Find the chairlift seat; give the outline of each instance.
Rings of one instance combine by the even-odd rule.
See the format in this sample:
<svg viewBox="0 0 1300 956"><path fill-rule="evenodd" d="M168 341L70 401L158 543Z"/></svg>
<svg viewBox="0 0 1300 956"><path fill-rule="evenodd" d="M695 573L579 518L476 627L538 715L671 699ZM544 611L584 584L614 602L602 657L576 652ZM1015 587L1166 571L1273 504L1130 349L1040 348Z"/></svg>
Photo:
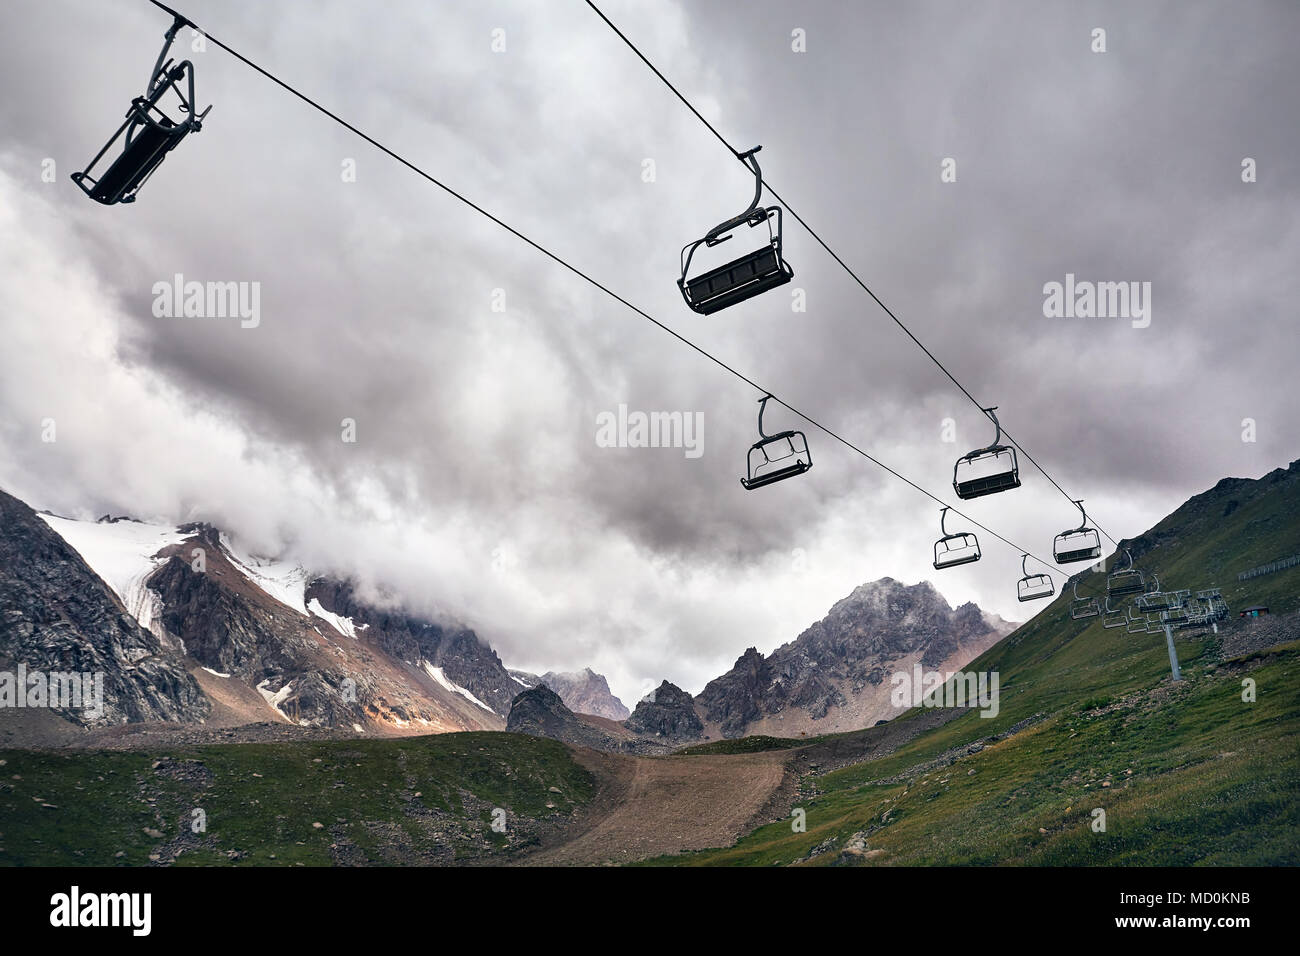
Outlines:
<svg viewBox="0 0 1300 956"><path fill-rule="evenodd" d="M685 300L690 308L700 314L709 315L758 295L790 281L794 275L791 267L780 259L775 245L770 244L692 279L680 282Z"/></svg>
<svg viewBox="0 0 1300 956"><path fill-rule="evenodd" d="M1064 551L1054 551L1056 562L1060 564L1076 563L1083 561L1096 561L1100 556L1100 545Z"/></svg>
<svg viewBox="0 0 1300 956"><path fill-rule="evenodd" d="M162 161L166 154L176 147L189 131L187 126L178 127L164 115L158 122L161 129L150 123L140 125L130 143L88 192L91 198L103 204L109 205L121 202L134 202L136 190Z"/></svg>

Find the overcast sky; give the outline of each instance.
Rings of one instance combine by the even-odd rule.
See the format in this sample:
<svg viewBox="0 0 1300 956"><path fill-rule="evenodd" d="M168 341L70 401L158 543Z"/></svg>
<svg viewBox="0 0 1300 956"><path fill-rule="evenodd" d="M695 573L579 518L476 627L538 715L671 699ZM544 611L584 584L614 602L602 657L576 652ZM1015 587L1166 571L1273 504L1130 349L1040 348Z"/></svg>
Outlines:
<svg viewBox="0 0 1300 956"><path fill-rule="evenodd" d="M0 488L57 513L213 521L255 549L384 587L414 610L465 618L516 668L600 670L629 705L665 677L695 693L752 644L765 652L794 637L858 584L888 575L1019 620L1035 608L1015 602L1020 553L984 534L982 562L937 574L930 565L939 507L777 406L765 426L805 428L816 465L806 476L748 493L740 485L760 394L217 49L177 45L196 64L198 102L215 108L129 206L100 207L67 179L99 150L147 79L168 20L143 0L9 2L0 57ZM1032 454L1116 537L1135 535L1225 475L1256 477L1300 453L1295 391L1300 131L1295 121L1300 7L1293 3L787 3L605 1L604 9L736 146L762 145L763 174ZM788 215L785 242L793 283L709 318L688 311L676 290L679 248L746 206L753 186L737 163L581 1L348 3L181 0L195 22L948 502L955 457L992 439L990 424ZM962 504L967 514L1042 556L1078 514L1026 461L1022 489ZM153 285L181 273L187 280L260 282L260 320L155 318ZM1045 318L1044 284L1076 280L1151 283L1149 327L1121 318ZM600 447L596 421L619 408L703 415L703 451ZM738 254L754 241L742 234L717 251ZM944 158L955 159L956 182L940 181ZM342 441L342 419L356 420L356 442Z"/></svg>

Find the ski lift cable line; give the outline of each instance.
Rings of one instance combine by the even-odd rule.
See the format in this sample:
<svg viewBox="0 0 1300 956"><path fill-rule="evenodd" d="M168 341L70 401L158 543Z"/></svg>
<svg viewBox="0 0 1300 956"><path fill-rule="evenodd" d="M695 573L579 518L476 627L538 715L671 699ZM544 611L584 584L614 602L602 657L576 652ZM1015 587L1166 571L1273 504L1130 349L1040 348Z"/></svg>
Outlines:
<svg viewBox="0 0 1300 956"><path fill-rule="evenodd" d="M768 181L761 179L763 186L831 257L893 321L949 380L984 414L986 407L964 386L911 330L876 294L845 261ZM705 117L592 0L584 1L713 135L744 165L746 155L735 149L716 127ZM1011 434L1003 428L1003 434L1066 499L1072 503L1076 501ZM1094 526L1118 548L1118 541L1094 520Z"/></svg>
<svg viewBox="0 0 1300 956"><path fill-rule="evenodd" d="M765 389L748 376L643 310L604 284L531 238L403 156L366 133L337 114L204 30L206 40L368 143L377 149L569 271L759 392L767 395L790 412L919 492L1021 553L1025 553L1054 572L1052 565L950 505L934 494L870 454L831 428ZM183 16L157 0L148 1L175 16ZM195 29L200 29L186 18Z"/></svg>

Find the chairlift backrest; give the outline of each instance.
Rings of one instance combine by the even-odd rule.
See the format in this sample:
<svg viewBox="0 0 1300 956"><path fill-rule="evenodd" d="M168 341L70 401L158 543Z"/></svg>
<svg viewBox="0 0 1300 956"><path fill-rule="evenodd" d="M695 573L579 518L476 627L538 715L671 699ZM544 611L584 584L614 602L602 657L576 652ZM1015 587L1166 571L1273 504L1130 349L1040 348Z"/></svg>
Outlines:
<svg viewBox="0 0 1300 956"><path fill-rule="evenodd" d="M715 226L701 238L684 246L681 253L681 275L677 283L685 302L696 313L709 315L788 282L793 278L793 270L782 258L782 211L780 206L761 207L762 175L756 156L760 146L739 156L755 175L755 192L749 207L742 213ZM754 228L765 224L768 228L768 241L757 249L694 277L688 277L692 259L700 246L711 248L728 240L741 225Z"/></svg>
<svg viewBox="0 0 1300 956"><path fill-rule="evenodd" d="M963 499L971 499L1012 489L1021 485L1015 448L1000 443L1001 431L994 406L983 410L995 424L996 432L994 441L991 445L969 452L958 459L954 466L953 486L956 494Z"/></svg>

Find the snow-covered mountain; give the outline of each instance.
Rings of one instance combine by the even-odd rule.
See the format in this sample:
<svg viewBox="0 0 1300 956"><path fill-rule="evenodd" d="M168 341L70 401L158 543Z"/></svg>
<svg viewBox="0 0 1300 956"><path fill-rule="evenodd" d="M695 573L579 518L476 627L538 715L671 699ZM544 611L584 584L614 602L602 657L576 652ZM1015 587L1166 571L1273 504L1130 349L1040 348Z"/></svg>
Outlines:
<svg viewBox="0 0 1300 956"><path fill-rule="evenodd" d="M157 607L140 593L137 563L129 557L132 552L154 548L152 540L128 542L142 530L132 527L120 540L108 533L88 534L85 545L116 584L116 590L105 583L74 550L24 503L0 491L0 701L0 714L9 722L59 720L84 728L134 722L202 722L210 715L211 705L187 669L178 644L140 626L124 605L122 595L128 595L150 615Z"/></svg>
<svg viewBox="0 0 1300 956"><path fill-rule="evenodd" d="M184 701L171 708L143 703L113 711L122 722L136 719L203 720L220 727L274 720L351 732L403 734L504 728L512 698L527 687L509 673L493 650L468 627L431 621L361 600L350 583L313 574L296 563L252 555L219 530L204 524L174 526L106 516L94 522L32 512L21 502L0 492L13 517L0 531L4 564L0 571L12 583L0 604L0 658L24 660L23 632L6 622L17 620L17 608L47 605L59 596L39 590L33 581L50 582L50 569L37 565L36 540L67 546L51 560L79 565L81 578L66 572L66 580L101 584L108 609L95 611L96 619L115 613L147 637L132 638L133 644L146 644L134 656L153 657L168 649L186 692Z"/></svg>

